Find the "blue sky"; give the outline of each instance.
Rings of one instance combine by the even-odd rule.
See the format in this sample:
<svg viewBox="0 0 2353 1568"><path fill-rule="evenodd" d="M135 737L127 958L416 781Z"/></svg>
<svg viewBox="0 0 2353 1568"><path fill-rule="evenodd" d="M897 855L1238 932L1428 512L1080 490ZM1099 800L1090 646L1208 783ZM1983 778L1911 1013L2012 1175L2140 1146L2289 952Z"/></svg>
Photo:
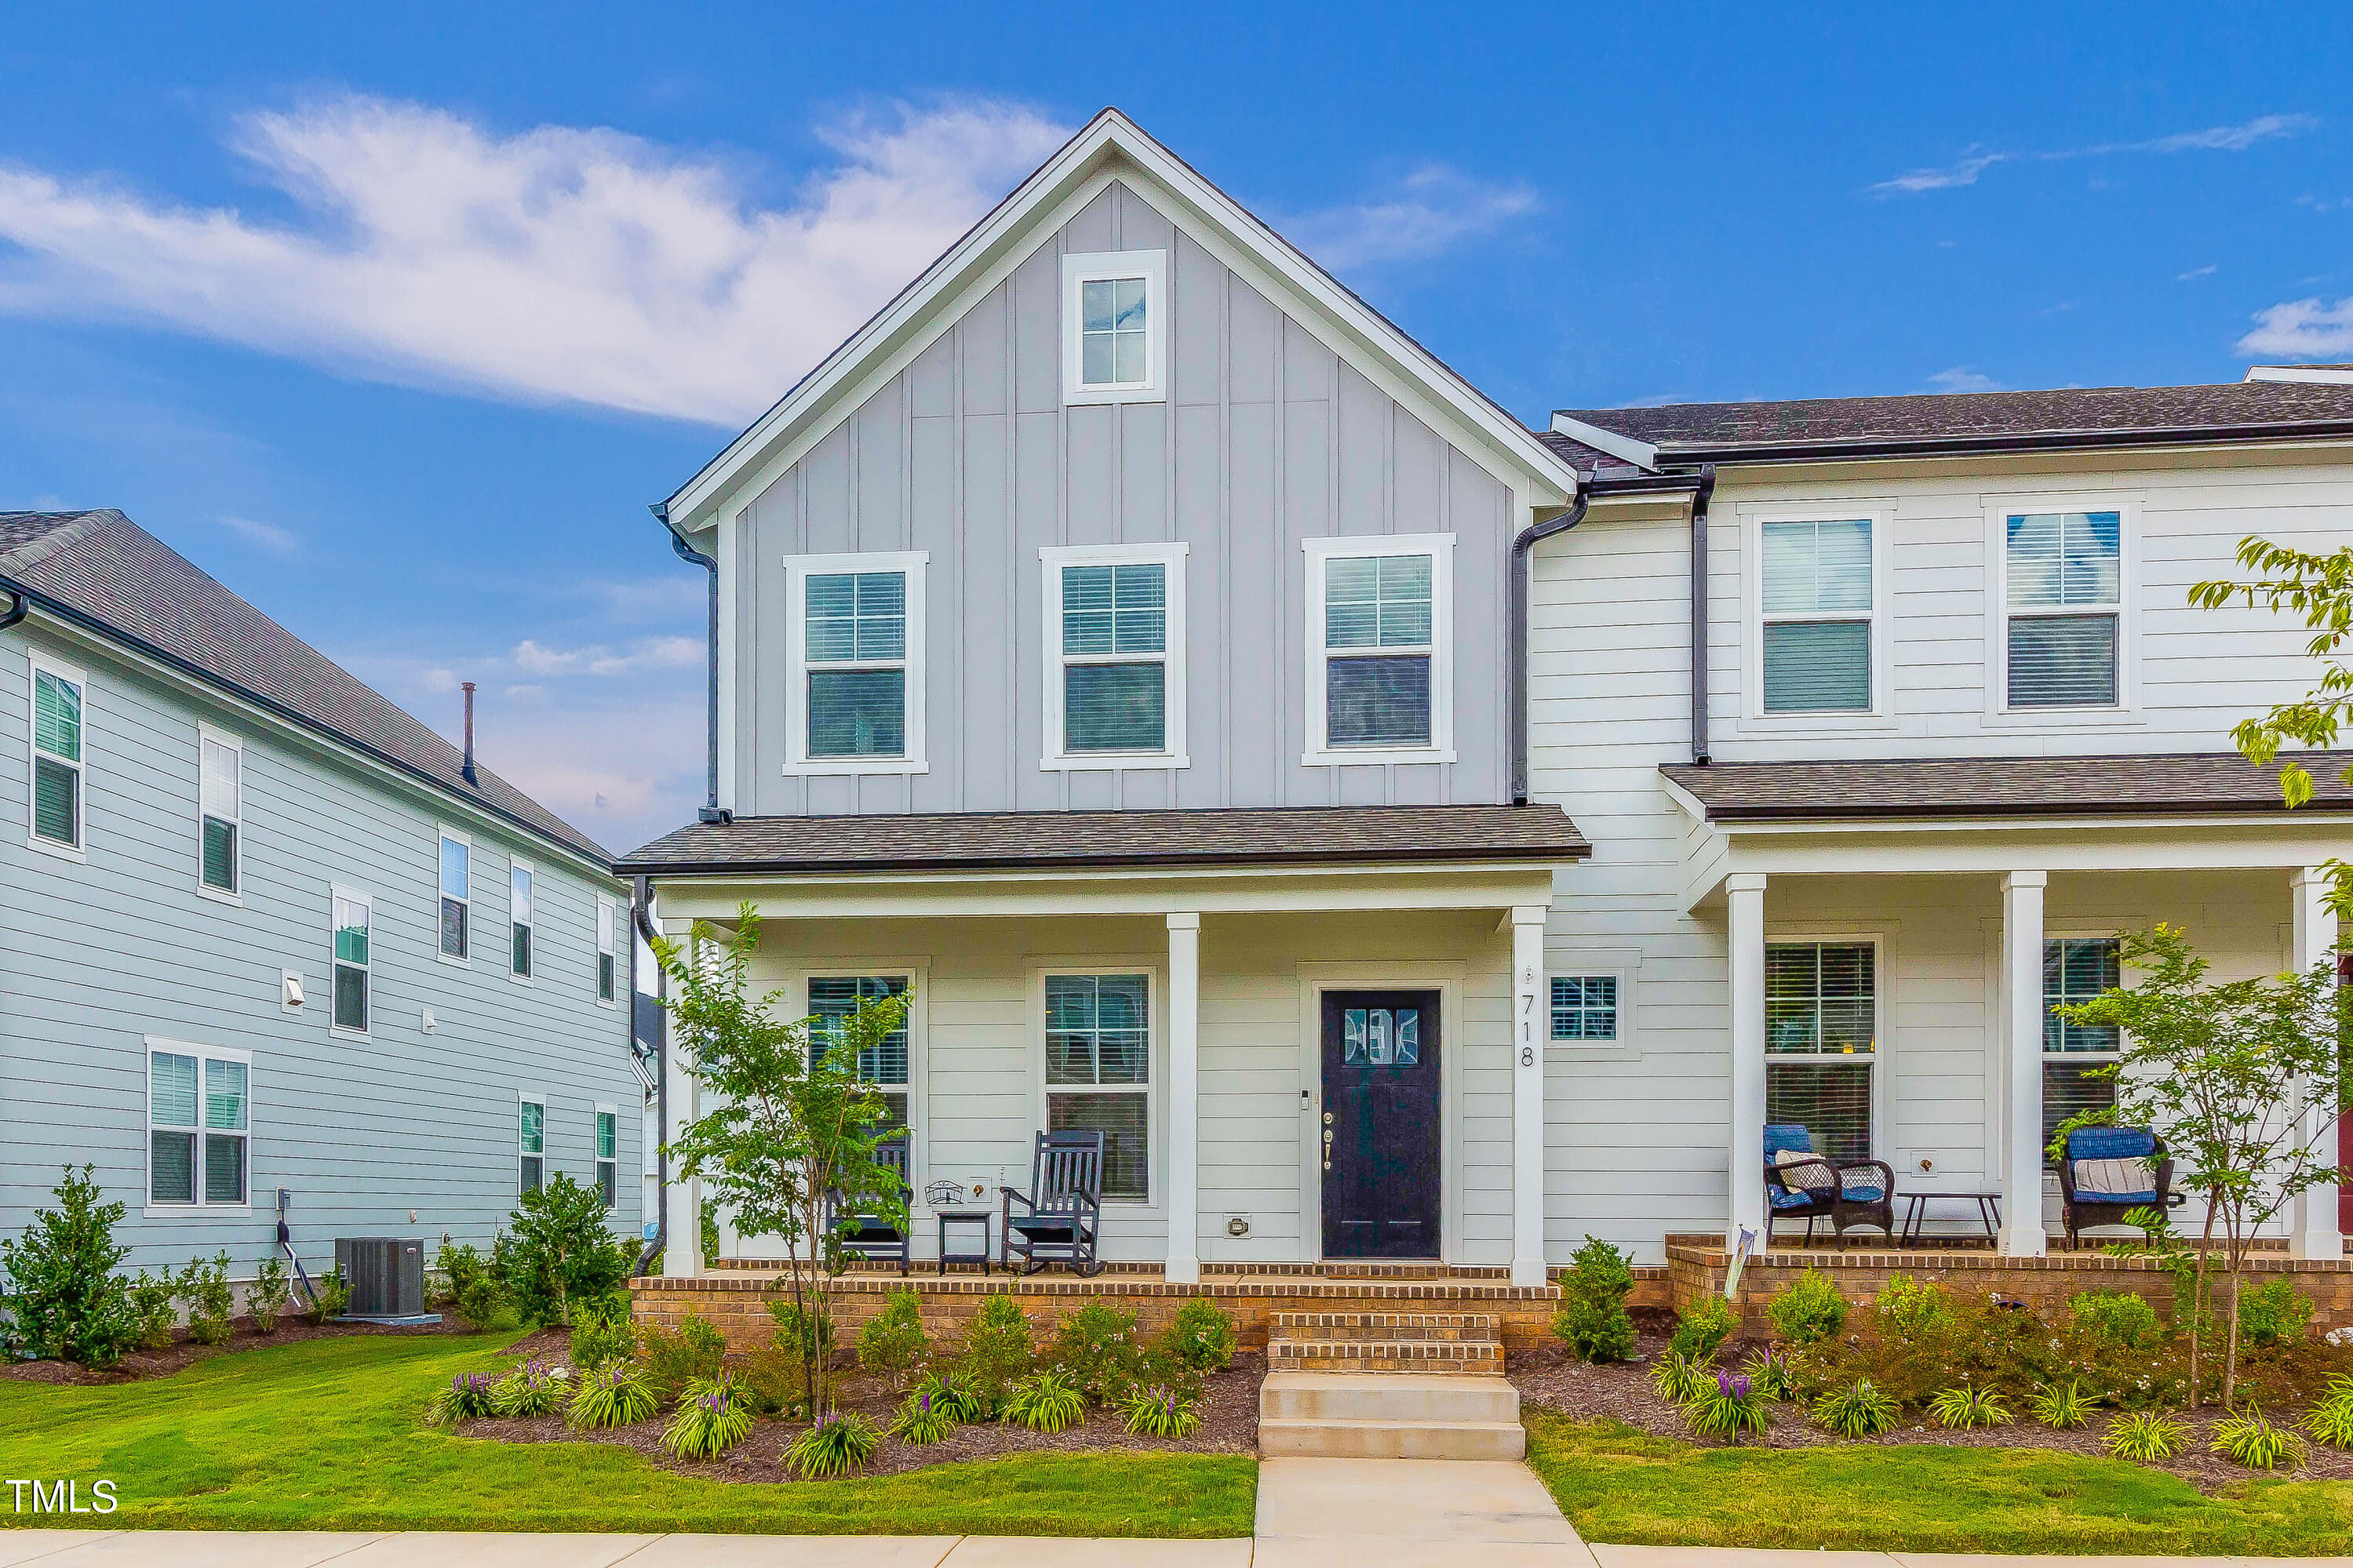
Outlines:
<svg viewBox="0 0 2353 1568"><path fill-rule="evenodd" d="M1102 103L1115 102L1521 416L1617 403L2236 379L2251 360L2353 359L2353 13L2341 7L1971 5L1861 8L1383 7L1022 7L21 5L0 48L0 507L117 505L429 722L455 730L458 679L480 681L484 758L617 849L690 816L702 763L700 577L674 563L646 510Z"/></svg>

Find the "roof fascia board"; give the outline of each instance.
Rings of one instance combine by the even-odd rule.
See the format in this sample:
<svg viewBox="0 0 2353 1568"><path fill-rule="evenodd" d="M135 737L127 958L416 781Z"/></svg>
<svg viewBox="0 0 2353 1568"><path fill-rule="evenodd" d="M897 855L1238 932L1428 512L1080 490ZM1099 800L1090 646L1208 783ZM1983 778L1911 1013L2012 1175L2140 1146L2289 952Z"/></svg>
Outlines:
<svg viewBox="0 0 2353 1568"><path fill-rule="evenodd" d="M241 719L352 769L396 786L445 817L462 816L487 833L520 835L615 887L622 885L609 865L488 804L455 793L429 775L370 749L329 733L301 717L257 700L230 683L176 660L160 658L142 646L83 617L20 584L13 585L33 601L37 618L28 621L77 646L129 667L156 682L227 709Z"/></svg>
<svg viewBox="0 0 2353 1568"><path fill-rule="evenodd" d="M1947 458L2037 451L2057 452L2339 443L2353 438L2353 420L2103 432L2033 432L1959 437L1888 437L1863 440L1769 442L1724 445L1662 443L1654 448L1661 465L1676 468L1709 463L1728 467L1903 458Z"/></svg>
<svg viewBox="0 0 2353 1568"><path fill-rule="evenodd" d="M1656 447L1619 432L1585 423L1561 412L1554 412L1550 418L1549 430L1620 458L1627 462L1647 469L1658 468Z"/></svg>
<svg viewBox="0 0 2353 1568"><path fill-rule="evenodd" d="M1855 835L1926 836L1957 832L2147 831L2187 826L2280 834L2299 832L2316 821L2340 834L2352 806L2311 805L2260 815L2236 809L2221 811L2193 806L2128 812L2111 810L2077 816L2038 808L2031 811L1983 808L1930 816L1791 816L1777 807L1771 816L1709 813L1706 824L1734 838L1826 837Z"/></svg>
<svg viewBox="0 0 2353 1568"><path fill-rule="evenodd" d="M834 868L822 872L766 872L738 869L644 871L655 883L715 890L733 887L754 889L786 884L797 889L991 884L1013 885L1065 882L1145 882L1175 880L1246 881L1271 879L1334 879L1518 877L1547 875L1559 859L1491 857L1486 858L1335 861L1270 860L1265 862L1137 865L1096 861L1041 867L1003 867L976 869L877 869Z"/></svg>

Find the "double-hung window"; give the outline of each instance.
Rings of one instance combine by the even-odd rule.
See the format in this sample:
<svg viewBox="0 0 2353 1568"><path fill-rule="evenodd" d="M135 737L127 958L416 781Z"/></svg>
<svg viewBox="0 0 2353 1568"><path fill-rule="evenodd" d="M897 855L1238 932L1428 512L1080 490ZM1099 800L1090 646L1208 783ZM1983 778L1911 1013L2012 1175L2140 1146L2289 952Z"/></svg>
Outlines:
<svg viewBox="0 0 2353 1568"><path fill-rule="evenodd" d="M1770 1124L1800 1124L1810 1131L1815 1152L1834 1160L1871 1157L1873 1068L1877 1037L1876 947L1869 942L1768 942L1766 952L1767 1121Z"/></svg>
<svg viewBox="0 0 2353 1568"><path fill-rule="evenodd" d="M462 962L469 956L470 899L470 841L465 836L445 828L439 835L439 954L446 959Z"/></svg>
<svg viewBox="0 0 2353 1568"><path fill-rule="evenodd" d="M1071 254L1063 257L1063 401L1072 404L1157 400L1165 395L1168 341L1165 303L1166 250Z"/></svg>
<svg viewBox="0 0 2353 1568"><path fill-rule="evenodd" d="M790 740L786 773L922 772L923 553L787 558L786 566L791 619L787 712Z"/></svg>
<svg viewBox="0 0 2353 1568"><path fill-rule="evenodd" d="M2123 644L2123 516L2120 510L2008 512L2001 517L2004 628L2003 658L2006 706L2011 710L2121 706L2120 651Z"/></svg>
<svg viewBox="0 0 2353 1568"><path fill-rule="evenodd" d="M1104 1135L1103 1196L1142 1203L1149 1197L1150 1058L1150 976L1132 974L1052 974L1045 979L1045 1087L1048 1130L1099 1131Z"/></svg>
<svg viewBox="0 0 2353 1568"><path fill-rule="evenodd" d="M545 1132L546 1112L543 1098L522 1094L519 1098L518 1145L519 1152L519 1194L540 1191L544 1182Z"/></svg>
<svg viewBox="0 0 2353 1568"><path fill-rule="evenodd" d="M31 673L32 770L29 834L33 846L79 855L83 846L85 678L79 672L36 658Z"/></svg>
<svg viewBox="0 0 2353 1568"><path fill-rule="evenodd" d="M2060 1005L2084 1003L2121 984L2120 943L2115 937L2048 939L2044 944L2042 970L2043 1005L2042 1134L2045 1150L2060 1123L2080 1111L2109 1108L2116 1101L2114 1079L2092 1075L2116 1061L2121 1042L2116 1028L2066 1021L2055 1013Z"/></svg>
<svg viewBox="0 0 2353 1568"><path fill-rule="evenodd" d="M871 1002L905 994L910 984L906 975L881 976L818 976L808 979L808 1012L816 1021L811 1031L811 1051L820 1057L831 1050L839 1038L841 1023L854 1012L860 1001ZM880 1087L886 1111L883 1126L894 1130L907 1127L911 1023L904 1018L880 1044L860 1050L855 1068L859 1081Z"/></svg>
<svg viewBox="0 0 2353 1568"><path fill-rule="evenodd" d="M372 959L371 954L372 900L365 895L339 887L332 889L332 1026L337 1030L365 1035L370 1026Z"/></svg>
<svg viewBox="0 0 2353 1568"><path fill-rule="evenodd" d="M601 1105L595 1109L594 1135L596 1185L606 1208L614 1208L617 1200L617 1107Z"/></svg>
<svg viewBox="0 0 2353 1568"><path fill-rule="evenodd" d="M1185 766L1184 581L1185 545L1059 547L1043 550L1047 661L1045 767Z"/></svg>
<svg viewBox="0 0 2353 1568"><path fill-rule="evenodd" d="M199 726L200 885L206 891L233 899L239 895L241 883L241 800L242 743Z"/></svg>
<svg viewBox="0 0 2353 1568"><path fill-rule="evenodd" d="M597 1000L604 1004L614 1004L617 994L617 966L616 949L617 909L614 900L599 894L596 903L596 984Z"/></svg>
<svg viewBox="0 0 2353 1568"><path fill-rule="evenodd" d="M1873 523L1862 518L1833 521L1765 521L1758 525L1761 680L1761 713L1869 713L1873 709Z"/></svg>
<svg viewBox="0 0 2353 1568"><path fill-rule="evenodd" d="M1560 1042L1616 1042L1619 1037L1619 980L1615 974L1558 975L1551 979L1549 1039Z"/></svg>
<svg viewBox="0 0 2353 1568"><path fill-rule="evenodd" d="M250 1056L153 1037L149 1038L149 1204L157 1206L244 1208L248 1205L248 1168Z"/></svg>
<svg viewBox="0 0 2353 1568"><path fill-rule="evenodd" d="M1308 763L1451 760L1451 534L1308 541Z"/></svg>
<svg viewBox="0 0 2353 1568"><path fill-rule="evenodd" d="M529 979L533 973L533 869L529 863L517 859L511 861L510 919L510 952L512 975L518 979Z"/></svg>

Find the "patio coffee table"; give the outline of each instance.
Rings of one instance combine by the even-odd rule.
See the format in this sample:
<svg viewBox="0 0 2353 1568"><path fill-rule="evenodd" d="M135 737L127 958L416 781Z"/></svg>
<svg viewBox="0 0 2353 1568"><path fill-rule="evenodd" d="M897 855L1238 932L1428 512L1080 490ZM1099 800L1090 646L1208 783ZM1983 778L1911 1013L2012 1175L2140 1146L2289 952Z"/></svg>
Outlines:
<svg viewBox="0 0 2353 1568"><path fill-rule="evenodd" d="M1908 1205L1900 1235L1901 1245L1916 1246L1922 1233L1926 1202L1937 1199L1973 1200L1977 1203L1989 1242L1997 1245L2000 1218L1999 1204L2001 1194L1998 1193L1937 1189L1904 1192L1899 1194Z"/></svg>
<svg viewBox="0 0 2353 1568"><path fill-rule="evenodd" d="M978 1262L985 1276L991 1268L990 1240L995 1211L988 1209L943 1209L936 1211L939 1236L938 1273L944 1277L949 1262L965 1263ZM948 1247L951 1226L978 1226L980 1250L976 1253L951 1253Z"/></svg>

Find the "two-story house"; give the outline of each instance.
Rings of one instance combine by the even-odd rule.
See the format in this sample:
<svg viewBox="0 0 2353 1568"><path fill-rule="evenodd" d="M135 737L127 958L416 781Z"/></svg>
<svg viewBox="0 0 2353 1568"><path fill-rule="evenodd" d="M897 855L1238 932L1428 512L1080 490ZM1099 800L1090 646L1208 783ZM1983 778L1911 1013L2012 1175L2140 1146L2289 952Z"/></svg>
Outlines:
<svg viewBox="0 0 2353 1568"><path fill-rule="evenodd" d="M866 1066L909 1129L916 1186L1022 1179L1037 1131L1091 1128L1106 1135L1106 1252L1189 1281L1212 1266L1386 1258L1497 1268L1535 1285L1589 1232L1657 1259L1665 1235L1760 1223L1764 1125L1802 1121L1832 1150L1885 1156L1910 1189L2004 1193L2011 1251L2040 1251L2048 1215L2039 1141L2108 1043L2048 1025L2046 1007L2114 979L2116 934L2158 917L2186 921L2224 967L2261 972L2318 957L2332 940L2313 870L2351 840L2343 790L2289 815L2271 777L2228 754L2228 724L2307 681L2297 630L2267 615L2183 608L2187 584L2224 571L2242 532L2318 541L2353 521L2353 386L2318 384L1573 413L1530 432L1116 111L1106 111L658 510L714 572L712 798L702 820L627 857L672 925L762 910L761 981L811 1015L912 986L906 1037ZM2335 1211L2316 1197L2298 1211L2298 1247L2332 1247ZM670 1273L697 1269L674 1207Z"/></svg>
<svg viewBox="0 0 2353 1568"><path fill-rule="evenodd" d="M67 1165L94 1164L106 1196L126 1204L130 1266L167 1267L227 1248L237 1279L276 1249L281 1195L295 1249L313 1273L332 1261L334 1237L381 1235L487 1240L525 1192L561 1172L605 1190L618 1235L638 1231L643 1079L629 1047L628 902L604 850L115 511L0 514L0 885L6 887L0 970L0 1230L20 1230Z"/></svg>

